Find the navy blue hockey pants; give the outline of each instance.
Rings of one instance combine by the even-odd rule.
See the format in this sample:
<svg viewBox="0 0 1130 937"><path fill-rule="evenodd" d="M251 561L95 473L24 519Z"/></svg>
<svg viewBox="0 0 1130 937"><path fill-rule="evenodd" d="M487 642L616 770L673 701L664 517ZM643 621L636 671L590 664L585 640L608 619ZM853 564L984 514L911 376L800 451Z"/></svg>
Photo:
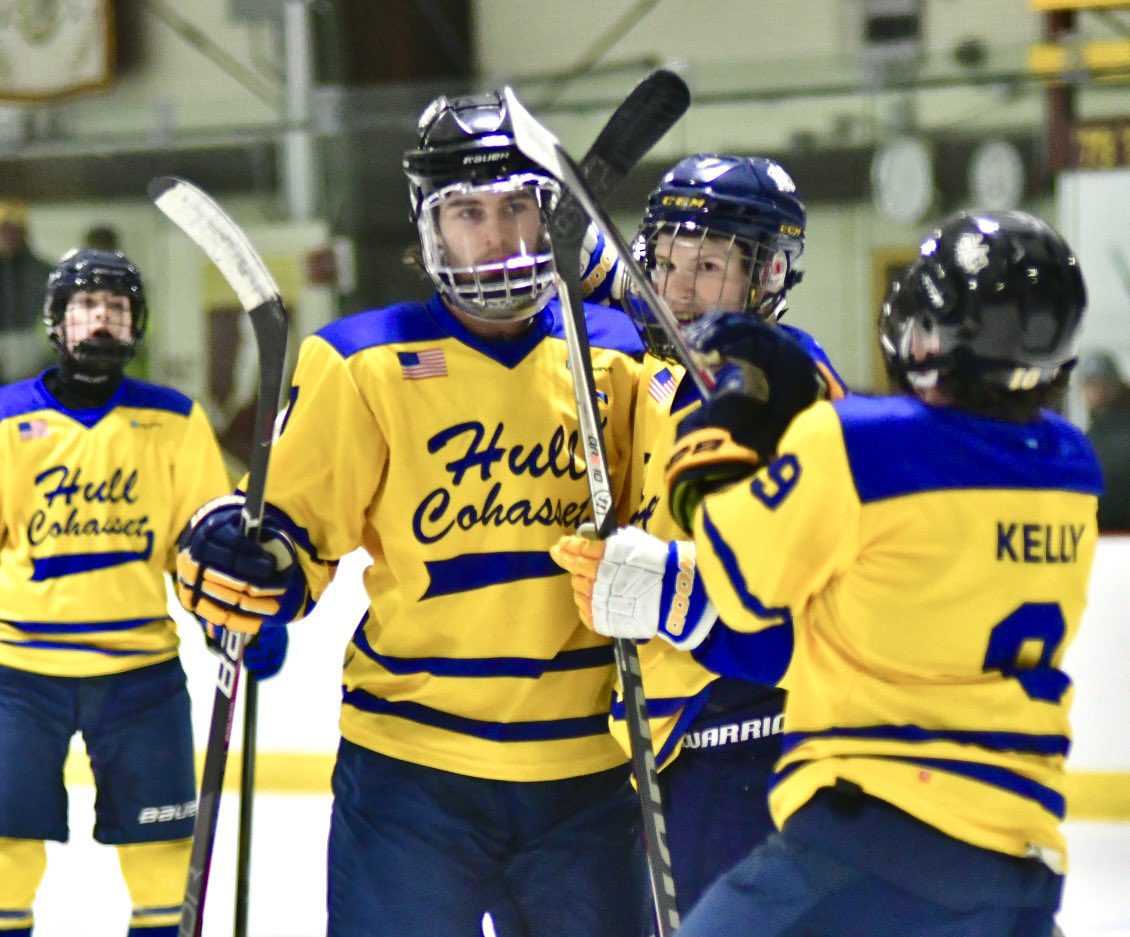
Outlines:
<svg viewBox="0 0 1130 937"><path fill-rule="evenodd" d="M974 847L945 835L885 803L865 795L842 798L831 789L824 789L787 821L782 832L770 838L711 887L677 931L677 937L967 937L1051 937L1064 880L1035 859L1023 859Z"/></svg>
<svg viewBox="0 0 1130 937"><path fill-rule="evenodd" d="M485 913L489 913L498 937L640 937L645 931L645 872L641 841L639 802L631 789L626 767L570 779L541 782L505 782L463 776L390 758L342 740L333 777L334 798L329 849L329 937L405 937L409 935L480 937Z"/></svg>

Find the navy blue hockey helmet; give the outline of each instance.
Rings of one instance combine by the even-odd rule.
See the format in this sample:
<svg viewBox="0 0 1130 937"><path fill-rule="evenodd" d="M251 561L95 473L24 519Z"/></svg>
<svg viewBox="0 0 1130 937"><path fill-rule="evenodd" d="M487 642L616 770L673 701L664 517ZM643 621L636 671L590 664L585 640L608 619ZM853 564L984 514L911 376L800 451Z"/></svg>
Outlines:
<svg viewBox="0 0 1130 937"><path fill-rule="evenodd" d="M637 255L680 320L688 320L708 311L750 311L764 318L777 318L783 313L785 293L801 278L797 266L804 249L806 212L792 179L783 167L769 158L711 154L700 154L683 159L667 172L649 197L636 246ZM671 244L676 241L704 245L708 240L731 251L725 274L725 298L711 309L689 307L680 312L670 290ZM654 348L666 344L658 336L646 310L643 325ZM639 320L640 303L631 301L629 310ZM740 289L735 294L733 278L740 278ZM704 291L700 282L698 306L702 304Z"/></svg>
<svg viewBox="0 0 1130 937"><path fill-rule="evenodd" d="M43 314L49 337L59 354L68 359L77 372L95 375L118 373L137 352L143 342L148 320L148 311L141 273L121 252L90 249L75 249L65 254L48 277ZM77 292L106 291L129 300L130 312L130 339L125 341L104 336L85 339L72 348L67 341L65 312L71 299Z"/></svg>
<svg viewBox="0 0 1130 937"><path fill-rule="evenodd" d="M1086 291L1078 259L1062 237L1042 220L1021 211L960 212L947 218L919 247L919 256L908 269L885 325L881 319L881 344L891 364L916 388L932 387L940 374L958 370L980 381L1016 392L1048 384L1074 363L1081 322L1086 305Z"/></svg>
<svg viewBox="0 0 1130 937"><path fill-rule="evenodd" d="M499 91L451 98L440 96L420 115L418 146L404 153L403 166L409 182L410 214L418 229L424 267L446 300L470 315L492 321L512 321L530 317L547 304L554 291L554 271L547 222L560 194L560 186L544 169L524 155L516 145L505 99ZM440 209L446 200L486 194L515 198L517 192L533 199L542 220L538 230L514 247L510 258L493 257L480 262L458 257L440 229Z"/></svg>

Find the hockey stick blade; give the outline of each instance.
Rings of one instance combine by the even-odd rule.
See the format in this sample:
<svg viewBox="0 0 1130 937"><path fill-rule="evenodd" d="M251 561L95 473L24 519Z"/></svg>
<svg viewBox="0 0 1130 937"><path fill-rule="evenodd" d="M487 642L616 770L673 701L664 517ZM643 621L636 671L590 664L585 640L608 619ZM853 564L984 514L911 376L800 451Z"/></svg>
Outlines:
<svg viewBox="0 0 1130 937"><path fill-rule="evenodd" d="M259 354L259 381L253 445L242 515L243 530L251 537L259 534L265 502L265 487L283 381L288 331L288 318L276 284L244 232L209 195L188 181L171 177L157 177L147 187L153 203L203 250L230 284L251 321ZM201 937L203 914L219 812L219 801L225 773L235 704L247 634L227 631L221 644L221 656L202 776L186 890L177 937ZM246 734L254 733L253 725L244 725ZM253 792L244 790L241 797L251 797Z"/></svg>
<svg viewBox="0 0 1130 937"><path fill-rule="evenodd" d="M580 171L595 198L606 199L639 161L686 111L690 103L690 93L684 81L674 73L660 68L638 83L610 117L582 161ZM553 243L580 247L589 221L575 195L566 190L554 213L551 224Z"/></svg>
<svg viewBox="0 0 1130 937"><path fill-rule="evenodd" d="M164 176L153 179L148 186L148 193L154 204L198 245L219 269L236 293L244 310L248 312L280 294L277 285L240 228L208 194L190 182L174 177Z"/></svg>
<svg viewBox="0 0 1130 937"><path fill-rule="evenodd" d="M590 218L596 223L615 250L628 277L671 341L681 362L705 399L715 387L713 376L697 362L679 328L677 320L632 256L630 248L593 193L575 163L564 150L554 135L534 118L518 99L511 88L505 87L503 91L514 131L516 144L523 153L555 176L580 203Z"/></svg>
<svg viewBox="0 0 1130 937"><path fill-rule="evenodd" d="M204 251L236 293L242 307L249 314L259 351L260 372L258 405L254 427L254 444L249 465L249 477L243 511L245 529L253 535L261 523L267 470L284 373L288 326L287 315L276 283L244 232L208 194L187 180L165 176L153 179L147 188L153 203Z"/></svg>
<svg viewBox="0 0 1130 937"><path fill-rule="evenodd" d="M616 518L598 405L579 276L580 252L587 219L574 196L566 190L550 221L551 241L576 403L597 537L604 538L615 530ZM668 937L679 925L673 873L637 649L632 641L614 641L617 667L623 689L632 763L639 790L648 869L659 937ZM670 73L659 73L636 86L612 116L584 158L580 171L604 198L684 111L690 100L680 79ZM651 95L659 96L664 106L656 107ZM647 115L646 128L639 120L640 113ZM562 158L569 159L553 141ZM678 85L672 93L672 80Z"/></svg>

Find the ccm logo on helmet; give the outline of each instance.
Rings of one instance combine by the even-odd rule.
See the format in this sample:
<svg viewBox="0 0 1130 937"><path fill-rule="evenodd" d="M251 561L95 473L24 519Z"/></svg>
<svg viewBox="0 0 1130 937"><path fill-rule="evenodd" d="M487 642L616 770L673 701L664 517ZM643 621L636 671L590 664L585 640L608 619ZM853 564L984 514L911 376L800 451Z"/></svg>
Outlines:
<svg viewBox="0 0 1130 937"><path fill-rule="evenodd" d="M803 236L803 228L799 226L787 223L782 223L779 227L779 233L786 236L795 237L799 237Z"/></svg>
<svg viewBox="0 0 1130 937"><path fill-rule="evenodd" d="M706 200L702 198L696 197L672 195L666 195L662 197L661 205L682 208L703 208L706 204Z"/></svg>

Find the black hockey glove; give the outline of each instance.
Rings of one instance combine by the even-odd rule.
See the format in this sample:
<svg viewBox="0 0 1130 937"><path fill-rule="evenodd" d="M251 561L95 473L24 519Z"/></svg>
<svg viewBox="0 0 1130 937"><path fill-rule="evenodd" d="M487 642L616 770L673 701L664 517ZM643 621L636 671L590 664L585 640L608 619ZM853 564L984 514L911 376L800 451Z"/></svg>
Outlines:
<svg viewBox="0 0 1130 937"><path fill-rule="evenodd" d="M671 514L689 534L694 511L706 494L748 476L775 454L780 438L795 416L826 394L826 384L805 349L787 333L747 313L719 313L706 315L687 327L685 337L689 346L715 374L717 385L714 395L679 424L676 446L665 471Z"/></svg>

